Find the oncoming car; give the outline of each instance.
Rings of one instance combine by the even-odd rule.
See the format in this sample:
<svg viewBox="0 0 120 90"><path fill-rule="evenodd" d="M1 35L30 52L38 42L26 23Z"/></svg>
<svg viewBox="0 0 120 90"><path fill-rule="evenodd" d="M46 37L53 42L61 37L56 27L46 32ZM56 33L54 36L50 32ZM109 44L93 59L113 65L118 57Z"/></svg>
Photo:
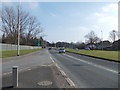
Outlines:
<svg viewBox="0 0 120 90"><path fill-rule="evenodd" d="M59 53L65 53L65 49L64 48L60 48L59 51Z"/></svg>

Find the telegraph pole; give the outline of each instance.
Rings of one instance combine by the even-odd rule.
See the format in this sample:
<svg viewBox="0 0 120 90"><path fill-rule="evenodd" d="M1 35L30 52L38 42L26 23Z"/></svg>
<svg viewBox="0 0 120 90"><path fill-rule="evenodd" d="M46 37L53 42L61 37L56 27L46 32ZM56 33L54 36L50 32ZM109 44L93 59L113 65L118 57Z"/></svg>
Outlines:
<svg viewBox="0 0 120 90"><path fill-rule="evenodd" d="M18 35L17 39L18 37L17 48L17 56L21 55L20 54L20 4L18 7Z"/></svg>
<svg viewBox="0 0 120 90"><path fill-rule="evenodd" d="M101 35L102 47L102 51L103 49L103 31L101 29Z"/></svg>

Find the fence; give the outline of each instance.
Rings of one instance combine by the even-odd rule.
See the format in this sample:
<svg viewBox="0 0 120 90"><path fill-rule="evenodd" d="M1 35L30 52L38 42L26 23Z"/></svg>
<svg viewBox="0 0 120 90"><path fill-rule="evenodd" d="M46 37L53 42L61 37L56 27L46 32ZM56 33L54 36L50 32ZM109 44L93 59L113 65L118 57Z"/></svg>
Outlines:
<svg viewBox="0 0 120 90"><path fill-rule="evenodd" d="M6 44L0 43L0 51L6 51L13 50L17 50L17 45L11 44ZM40 49L42 47L38 46L30 46L20 45L20 49Z"/></svg>

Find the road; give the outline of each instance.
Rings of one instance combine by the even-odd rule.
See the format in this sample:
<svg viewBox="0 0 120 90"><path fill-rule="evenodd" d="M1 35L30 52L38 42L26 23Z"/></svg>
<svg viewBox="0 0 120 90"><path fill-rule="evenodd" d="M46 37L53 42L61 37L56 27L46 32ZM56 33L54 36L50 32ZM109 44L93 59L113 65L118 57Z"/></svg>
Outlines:
<svg viewBox="0 0 120 90"><path fill-rule="evenodd" d="M91 57L83 56L76 54L66 52L65 54L59 54L58 51L54 50L50 50L49 53L50 51L51 56L55 62L59 65L68 76L69 77L70 77L77 87L82 88L118 88L118 63L107 61L99 59L96 59Z"/></svg>
<svg viewBox="0 0 120 90"><path fill-rule="evenodd" d="M3 89L4 88L8 88L6 87L12 86L12 73L11 75L12 67L14 66L18 66L19 80L19 84L18 88L42 88L40 87L49 88L71 88L71 86L67 83L65 79L54 64L50 57L50 55L47 49L43 49L43 50L31 53L32 54L23 55L23 56L7 58L2 60L2 77L1 76L0 79L2 78L3 81L2 84ZM42 83L44 84L39 84L39 82ZM45 83L42 82L45 81ZM47 84L48 86L45 85ZM51 83L53 84L50 84ZM51 85L48 85L49 84Z"/></svg>
<svg viewBox="0 0 120 90"><path fill-rule="evenodd" d="M118 63L107 61L99 59L91 58L92 57L83 56L76 54L66 52L65 54L59 54L58 51L53 49L48 51L48 50L44 49L46 50L36 52L27 56L22 56L5 59L1 60L3 61L2 66L2 71L3 75L5 75L11 73L12 66L17 66L19 67L19 71L24 69L27 68L34 66L43 65L48 65L53 64L52 60L49 58L51 57L67 75L74 83L78 88L118 88Z"/></svg>

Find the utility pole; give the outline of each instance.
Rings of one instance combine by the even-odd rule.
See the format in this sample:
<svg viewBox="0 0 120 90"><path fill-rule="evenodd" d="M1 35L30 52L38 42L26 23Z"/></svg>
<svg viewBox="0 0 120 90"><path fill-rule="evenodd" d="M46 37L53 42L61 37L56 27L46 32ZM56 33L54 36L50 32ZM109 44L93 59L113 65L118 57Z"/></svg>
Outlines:
<svg viewBox="0 0 120 90"><path fill-rule="evenodd" d="M102 51L103 49L103 31L101 29L101 35L102 47Z"/></svg>
<svg viewBox="0 0 120 90"><path fill-rule="evenodd" d="M21 55L20 54L20 4L18 7L18 36L17 49L17 56Z"/></svg>

